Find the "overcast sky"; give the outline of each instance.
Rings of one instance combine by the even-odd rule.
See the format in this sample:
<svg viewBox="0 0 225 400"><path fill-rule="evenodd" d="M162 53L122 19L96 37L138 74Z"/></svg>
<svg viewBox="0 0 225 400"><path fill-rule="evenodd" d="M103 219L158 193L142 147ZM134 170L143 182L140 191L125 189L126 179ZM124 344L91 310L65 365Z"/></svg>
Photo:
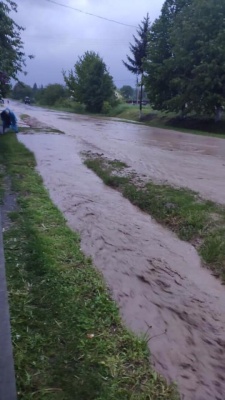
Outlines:
<svg viewBox="0 0 225 400"><path fill-rule="evenodd" d="M97 51L106 64L110 73L113 77L115 83L118 88L124 85L135 86L135 77L125 69L122 63L129 51L129 42L133 43L133 37L136 33L136 27L148 13L152 22L158 17L164 0L54 0L59 3L76 8L84 12L91 13L133 26L131 27L121 25L101 19L64 7L54 4L46 0L18 0L18 13L12 17L27 29L22 33L26 54L35 54L35 59L27 63L28 76L20 76L20 79L29 84L47 85L49 83L63 83L61 69L68 70L73 67L79 56L83 55L85 51Z"/></svg>

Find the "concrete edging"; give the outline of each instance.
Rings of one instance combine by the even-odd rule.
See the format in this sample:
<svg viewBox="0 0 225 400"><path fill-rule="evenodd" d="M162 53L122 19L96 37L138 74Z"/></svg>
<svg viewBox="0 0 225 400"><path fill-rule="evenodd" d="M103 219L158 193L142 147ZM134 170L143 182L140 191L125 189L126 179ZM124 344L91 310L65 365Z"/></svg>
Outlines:
<svg viewBox="0 0 225 400"><path fill-rule="evenodd" d="M4 249L3 245L2 224L2 217L0 211L0 400L16 400L17 398L14 365L12 345L11 338L11 333L9 311L8 297L7 288L5 268Z"/></svg>

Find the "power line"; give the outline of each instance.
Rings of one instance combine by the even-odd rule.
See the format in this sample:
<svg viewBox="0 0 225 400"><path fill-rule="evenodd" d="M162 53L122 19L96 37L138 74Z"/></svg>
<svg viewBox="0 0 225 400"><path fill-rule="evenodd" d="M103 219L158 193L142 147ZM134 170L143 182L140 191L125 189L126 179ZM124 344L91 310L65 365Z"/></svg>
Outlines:
<svg viewBox="0 0 225 400"><path fill-rule="evenodd" d="M97 18L101 19L118 24L129 27L136 28L137 28L136 26L132 25L131 25L124 23L111 19L97 15L92 13L86 12L84 11L71 6L56 2L57 1L51 0L45 0L56 5L66 8L71 9L84 14L96 17Z"/></svg>

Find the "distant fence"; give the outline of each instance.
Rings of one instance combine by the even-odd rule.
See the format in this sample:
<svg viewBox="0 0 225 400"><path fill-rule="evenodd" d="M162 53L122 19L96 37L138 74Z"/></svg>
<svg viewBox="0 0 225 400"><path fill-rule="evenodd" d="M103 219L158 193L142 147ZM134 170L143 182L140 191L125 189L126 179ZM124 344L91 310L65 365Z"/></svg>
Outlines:
<svg viewBox="0 0 225 400"><path fill-rule="evenodd" d="M128 104L132 104L134 105L136 104L140 104L140 100L138 100L138 101L134 99L135 100L126 100L127 105ZM150 104L149 100L142 100L142 105L148 105Z"/></svg>

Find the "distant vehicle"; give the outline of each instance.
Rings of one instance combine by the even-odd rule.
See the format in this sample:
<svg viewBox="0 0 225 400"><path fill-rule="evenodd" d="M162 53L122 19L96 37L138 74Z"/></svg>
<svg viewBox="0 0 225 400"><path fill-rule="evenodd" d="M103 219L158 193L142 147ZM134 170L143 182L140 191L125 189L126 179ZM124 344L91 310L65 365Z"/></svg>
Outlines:
<svg viewBox="0 0 225 400"><path fill-rule="evenodd" d="M24 98L24 103L26 104L30 104L31 102L30 98L27 96Z"/></svg>

